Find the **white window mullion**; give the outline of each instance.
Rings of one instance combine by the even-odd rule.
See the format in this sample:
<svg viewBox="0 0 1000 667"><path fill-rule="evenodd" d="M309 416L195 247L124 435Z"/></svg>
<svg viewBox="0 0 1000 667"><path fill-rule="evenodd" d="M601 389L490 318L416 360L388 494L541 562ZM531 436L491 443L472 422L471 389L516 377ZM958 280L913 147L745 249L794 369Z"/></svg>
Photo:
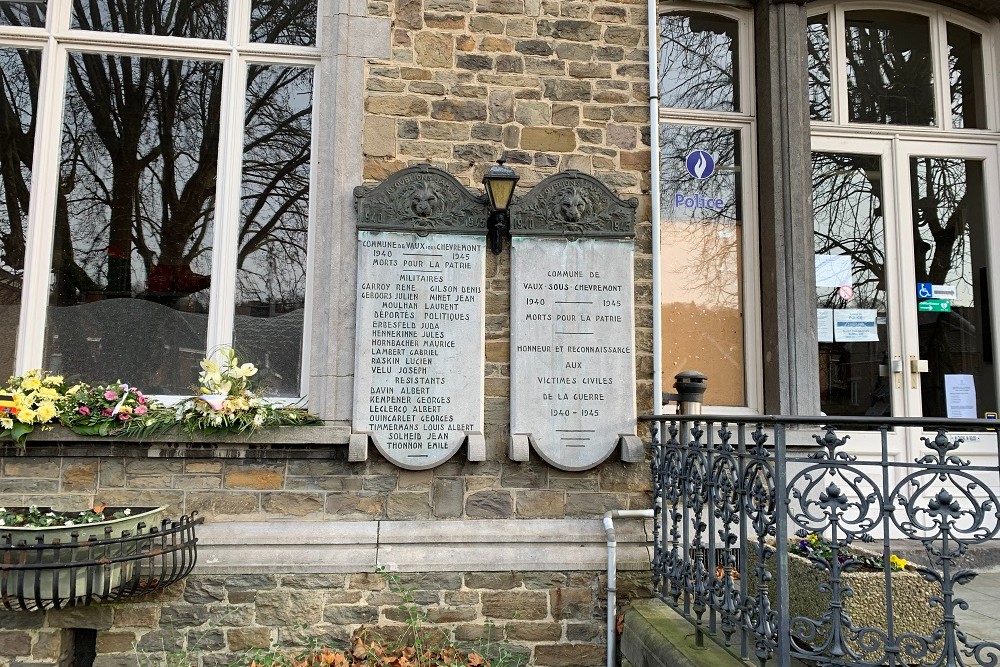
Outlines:
<svg viewBox="0 0 1000 667"><path fill-rule="evenodd" d="M935 14L930 17L932 51L933 55L932 62L933 90L938 118L937 127L946 131L953 129L953 124L951 102L951 86L947 34L945 22L941 18L940 14Z"/></svg>
<svg viewBox="0 0 1000 667"><path fill-rule="evenodd" d="M45 337L45 324L49 294L49 281L59 183L61 122L68 55L65 48L57 44L55 38L50 38L43 52L37 106L38 119L36 124L24 272L22 288L22 304L18 331L15 370L19 374L42 365Z"/></svg>
<svg viewBox="0 0 1000 667"><path fill-rule="evenodd" d="M241 210L240 206L243 148L243 121L246 91L246 64L234 48L230 59L226 64L223 79L223 99L221 110L220 140L212 257L211 297L208 328L208 350L232 344L235 303L235 281L238 250L238 234Z"/></svg>
<svg viewBox="0 0 1000 667"><path fill-rule="evenodd" d="M313 83L312 112L309 167L310 171L309 186L308 217L309 221L307 241L306 270L306 283L303 330L300 387L300 397L309 396L313 304L317 280L315 259L317 228L316 219L318 187L319 178L317 164L320 147L318 142L319 134L316 129L319 118L318 110L320 106L317 102L324 93L323 87L322 66L316 66L313 71Z"/></svg>

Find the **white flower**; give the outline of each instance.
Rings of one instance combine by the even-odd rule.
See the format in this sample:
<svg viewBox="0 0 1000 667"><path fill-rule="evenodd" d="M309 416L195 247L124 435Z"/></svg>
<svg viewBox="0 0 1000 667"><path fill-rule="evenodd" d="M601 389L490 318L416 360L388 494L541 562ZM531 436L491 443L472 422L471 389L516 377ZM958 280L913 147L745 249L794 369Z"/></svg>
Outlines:
<svg viewBox="0 0 1000 667"><path fill-rule="evenodd" d="M67 520L64 524L64 526L71 527L69 526L74 526L75 524L73 520Z"/></svg>
<svg viewBox="0 0 1000 667"><path fill-rule="evenodd" d="M253 420L253 424L258 427L262 426L264 422L264 415L261 413L259 413L254 416Z"/></svg>
<svg viewBox="0 0 1000 667"><path fill-rule="evenodd" d="M5 521L2 519L0 519L0 526L2 526L6 525Z"/></svg>
<svg viewBox="0 0 1000 667"><path fill-rule="evenodd" d="M132 512L130 508L128 508L124 510L124 514L127 516L131 515Z"/></svg>

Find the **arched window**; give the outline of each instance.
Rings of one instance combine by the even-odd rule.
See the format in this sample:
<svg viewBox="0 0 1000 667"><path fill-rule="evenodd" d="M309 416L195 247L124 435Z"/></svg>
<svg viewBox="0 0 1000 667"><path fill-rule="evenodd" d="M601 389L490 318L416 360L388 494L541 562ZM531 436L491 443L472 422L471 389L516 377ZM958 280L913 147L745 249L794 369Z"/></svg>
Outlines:
<svg viewBox="0 0 1000 667"><path fill-rule="evenodd" d="M705 403L730 409L757 407L759 399L758 347L756 246L757 242L754 187L754 118L751 13L733 9L669 3L662 6L658 21L658 62L657 91L660 110L654 126L658 133L660 262L658 268L660 302L663 390L670 391L676 372L698 369L712 377Z"/></svg>

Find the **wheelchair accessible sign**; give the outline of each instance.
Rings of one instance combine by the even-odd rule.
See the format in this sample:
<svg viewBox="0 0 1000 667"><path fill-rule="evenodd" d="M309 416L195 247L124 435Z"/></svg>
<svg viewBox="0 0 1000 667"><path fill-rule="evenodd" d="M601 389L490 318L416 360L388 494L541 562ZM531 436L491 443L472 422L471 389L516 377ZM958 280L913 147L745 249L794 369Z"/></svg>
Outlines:
<svg viewBox="0 0 1000 667"><path fill-rule="evenodd" d="M954 286L942 285L937 285L930 283L917 283L918 312L951 312L951 301L957 297L957 291Z"/></svg>
<svg viewBox="0 0 1000 667"><path fill-rule="evenodd" d="M692 150L685 158L685 168L689 175L698 181L705 181L711 178L716 172L716 161L714 156L706 150ZM674 202L674 208L701 209L713 211L722 211L726 205L725 200L698 192L689 193L676 192Z"/></svg>

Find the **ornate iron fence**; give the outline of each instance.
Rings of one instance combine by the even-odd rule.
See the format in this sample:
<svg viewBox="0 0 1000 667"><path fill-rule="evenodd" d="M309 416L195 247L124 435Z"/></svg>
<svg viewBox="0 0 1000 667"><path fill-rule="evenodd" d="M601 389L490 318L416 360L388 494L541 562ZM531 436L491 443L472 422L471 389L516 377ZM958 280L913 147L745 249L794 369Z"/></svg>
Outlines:
<svg viewBox="0 0 1000 667"><path fill-rule="evenodd" d="M1000 432L988 428L998 423L983 420L745 417L688 416L646 417L652 436L652 467L656 512L653 572L655 593L696 625L698 642L707 634L741 658L787 667L793 659L827 665L997 665L1000 644L968 636L955 613L969 608L961 592L976 576L968 550L995 538L1000 528L997 494L1000 490ZM905 429L923 430L921 452L897 451ZM898 553L920 553L906 562Z"/></svg>
<svg viewBox="0 0 1000 667"><path fill-rule="evenodd" d="M187 576L194 567L197 558L195 528L205 520L192 514L177 520L163 519L158 526L147 527L141 522L134 532L115 537L80 539L80 534L74 533L71 540L46 542L42 536L33 544L17 542L10 532L0 534L0 607L13 611L28 611L111 602L154 592ZM84 525L79 530L85 531L93 527Z"/></svg>

